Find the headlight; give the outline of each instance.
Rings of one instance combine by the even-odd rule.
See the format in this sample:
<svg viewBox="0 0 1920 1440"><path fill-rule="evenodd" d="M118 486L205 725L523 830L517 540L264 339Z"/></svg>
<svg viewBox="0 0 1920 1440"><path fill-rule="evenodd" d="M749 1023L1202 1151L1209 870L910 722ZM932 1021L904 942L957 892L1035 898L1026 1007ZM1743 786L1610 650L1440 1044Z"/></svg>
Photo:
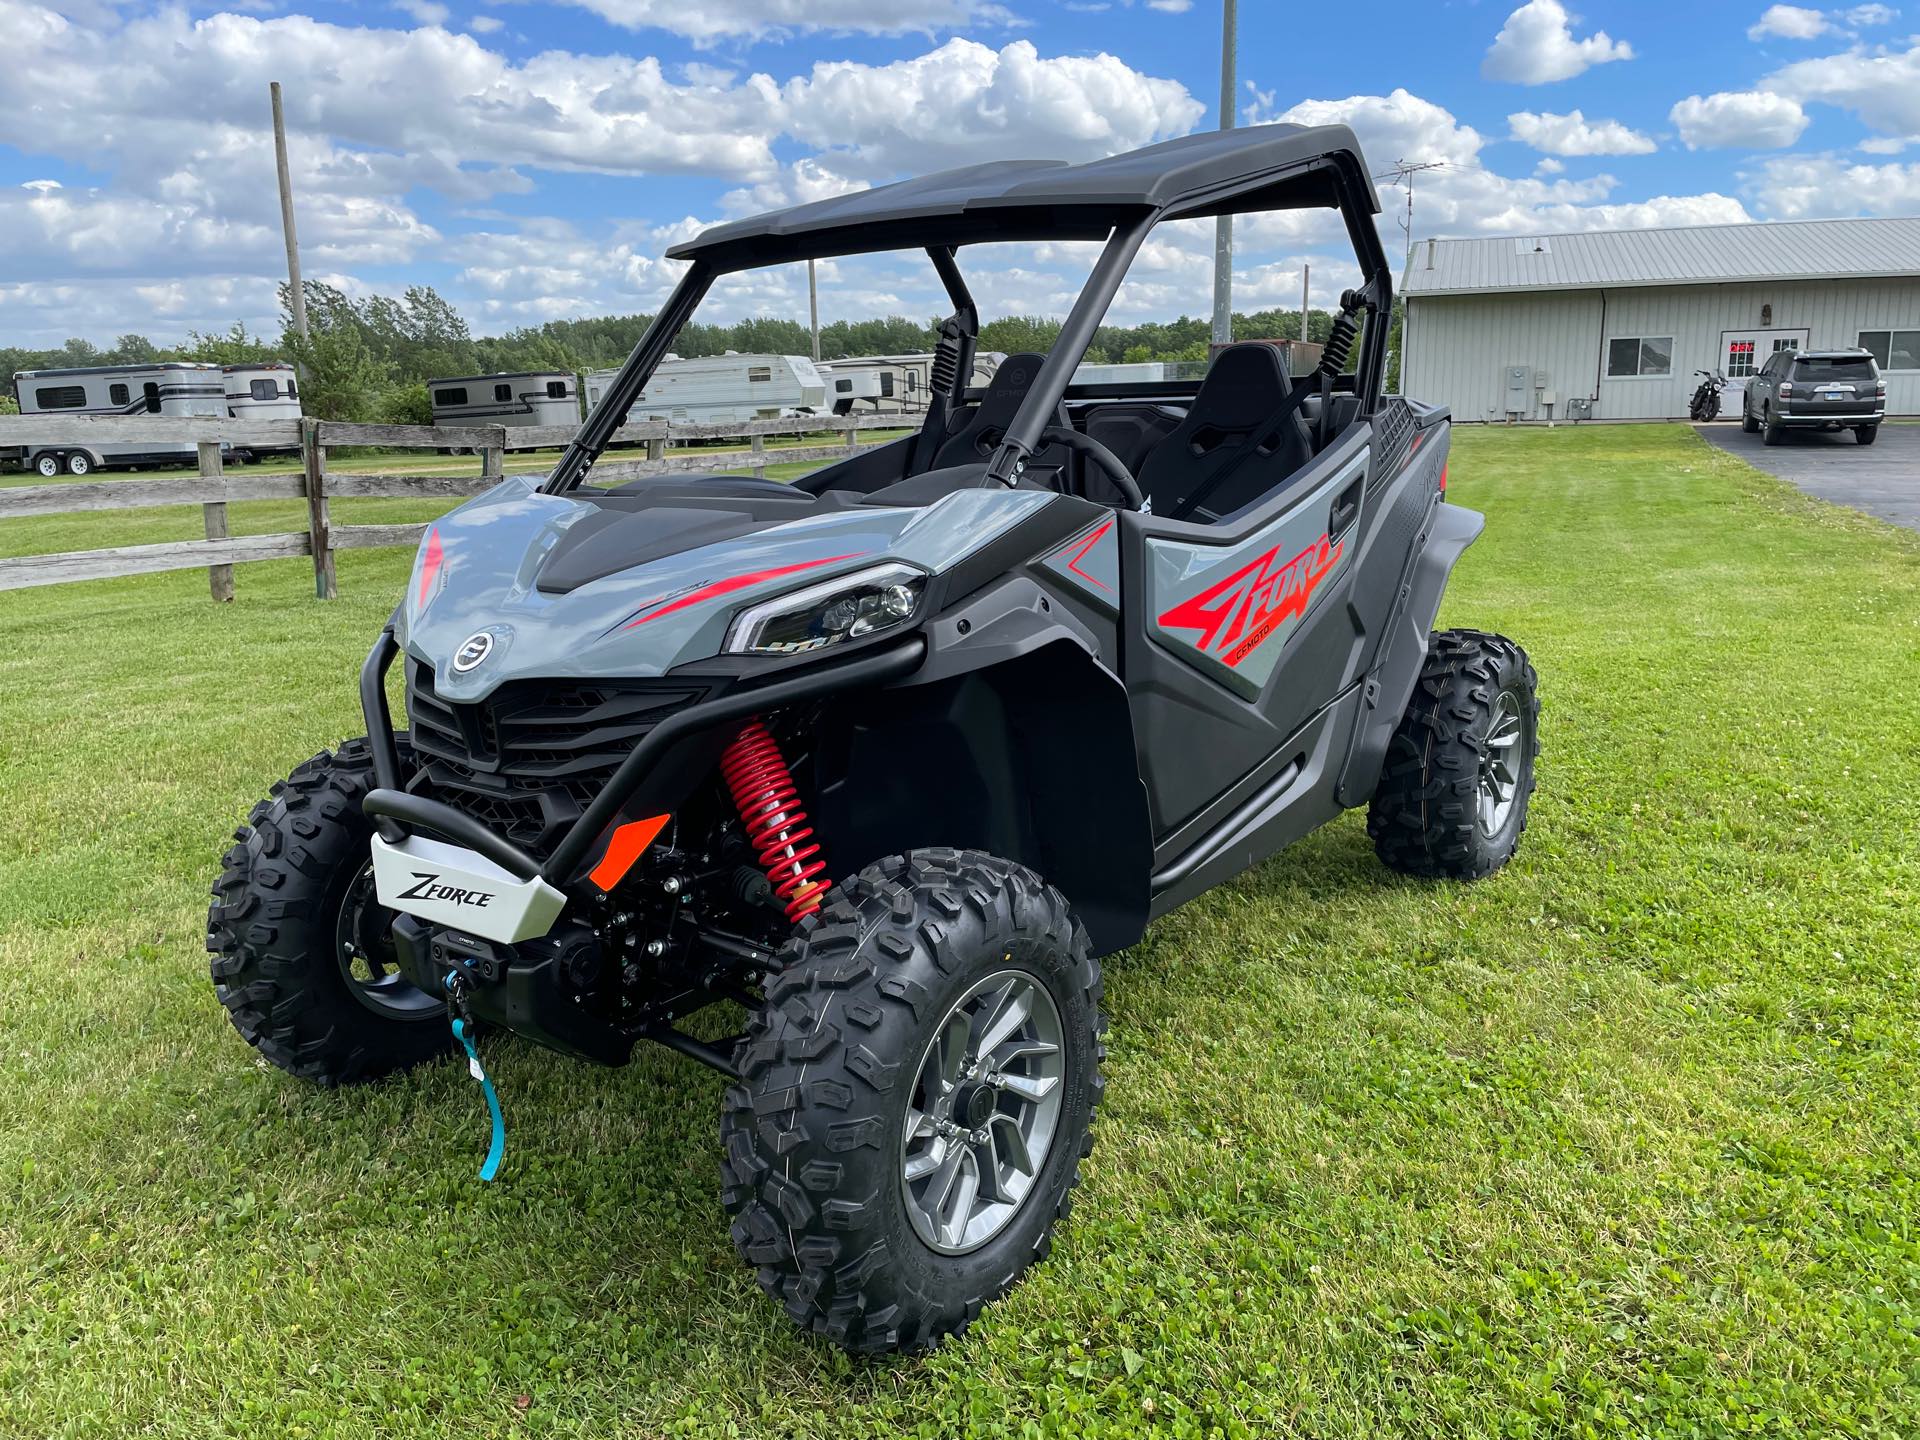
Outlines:
<svg viewBox="0 0 1920 1440"><path fill-rule="evenodd" d="M767 600L740 613L729 630L726 648L731 653L797 654L823 649L903 624L915 614L926 582L925 573L904 564L887 564L831 580Z"/></svg>

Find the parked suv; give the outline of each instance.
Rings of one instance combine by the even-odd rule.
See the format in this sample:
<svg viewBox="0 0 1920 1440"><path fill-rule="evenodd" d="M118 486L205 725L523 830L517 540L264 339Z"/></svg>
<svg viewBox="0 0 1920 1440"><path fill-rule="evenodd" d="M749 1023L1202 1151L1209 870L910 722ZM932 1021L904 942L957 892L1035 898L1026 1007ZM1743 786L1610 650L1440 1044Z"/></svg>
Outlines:
<svg viewBox="0 0 1920 1440"><path fill-rule="evenodd" d="M1860 445L1873 444L1885 410L1886 385L1871 354L1862 348L1838 350L1776 352L1746 386L1743 403L1742 426L1747 433L1763 432L1765 445L1777 445L1785 428L1851 429Z"/></svg>

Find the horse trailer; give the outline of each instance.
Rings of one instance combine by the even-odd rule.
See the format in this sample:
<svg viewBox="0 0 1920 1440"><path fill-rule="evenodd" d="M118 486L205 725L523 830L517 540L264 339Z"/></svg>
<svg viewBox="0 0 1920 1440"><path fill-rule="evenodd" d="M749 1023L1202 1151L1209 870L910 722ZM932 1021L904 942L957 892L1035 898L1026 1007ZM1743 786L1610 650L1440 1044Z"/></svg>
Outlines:
<svg viewBox="0 0 1920 1440"><path fill-rule="evenodd" d="M931 391L932 352L909 354L852 357L821 362L819 367L832 386L835 413L843 414L858 408L883 413L924 414ZM976 351L968 386L985 387L1004 356L1002 352ZM842 378L855 381L844 391L838 387Z"/></svg>
<svg viewBox="0 0 1920 1440"><path fill-rule="evenodd" d="M426 381L431 395L433 424L440 426L577 426L581 418L577 377L569 372L522 372L432 379Z"/></svg>
<svg viewBox="0 0 1920 1440"><path fill-rule="evenodd" d="M224 367L227 414L235 420L258 421L299 420L303 418L294 367L284 362L270 361ZM269 455L298 453L298 445L263 446L254 444L234 448L234 458L243 463Z"/></svg>
<svg viewBox="0 0 1920 1440"><path fill-rule="evenodd" d="M15 372L14 390L21 414L114 417L145 415L227 417L225 377L220 366L183 362L83 367ZM67 441L0 448L0 459L23 464L48 479L63 472L80 477L102 468L197 465L197 445L186 442L106 442L80 438L85 425L76 425Z"/></svg>

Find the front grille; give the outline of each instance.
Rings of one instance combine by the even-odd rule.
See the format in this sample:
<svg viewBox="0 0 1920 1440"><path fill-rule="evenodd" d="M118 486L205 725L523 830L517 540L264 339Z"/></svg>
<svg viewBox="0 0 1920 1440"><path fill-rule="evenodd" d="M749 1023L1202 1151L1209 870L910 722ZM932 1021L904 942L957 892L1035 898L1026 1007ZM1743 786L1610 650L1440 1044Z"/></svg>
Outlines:
<svg viewBox="0 0 1920 1440"><path fill-rule="evenodd" d="M704 695L703 688L662 681L559 680L514 682L478 703L454 703L437 695L432 665L408 659L406 703L419 770L407 788L456 807L535 854L545 855L604 786L644 734L670 713Z"/></svg>

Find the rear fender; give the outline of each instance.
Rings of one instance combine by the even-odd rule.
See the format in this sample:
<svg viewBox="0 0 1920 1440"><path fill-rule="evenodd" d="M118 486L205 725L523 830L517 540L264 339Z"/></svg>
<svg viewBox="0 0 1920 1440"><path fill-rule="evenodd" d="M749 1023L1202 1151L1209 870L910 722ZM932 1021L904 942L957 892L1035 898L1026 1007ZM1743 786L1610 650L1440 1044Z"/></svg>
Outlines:
<svg viewBox="0 0 1920 1440"><path fill-rule="evenodd" d="M1107 954L1136 942L1145 928L1150 898L1152 843L1145 789L1138 774L1130 710L1120 680L1099 661L1093 637L1036 583L1016 575L980 593L930 625L928 662L909 681L886 690L837 697L821 718L816 772L819 832L837 877L885 855L928 846L981 849L1027 865L1064 893L1089 931L1095 954Z"/></svg>

